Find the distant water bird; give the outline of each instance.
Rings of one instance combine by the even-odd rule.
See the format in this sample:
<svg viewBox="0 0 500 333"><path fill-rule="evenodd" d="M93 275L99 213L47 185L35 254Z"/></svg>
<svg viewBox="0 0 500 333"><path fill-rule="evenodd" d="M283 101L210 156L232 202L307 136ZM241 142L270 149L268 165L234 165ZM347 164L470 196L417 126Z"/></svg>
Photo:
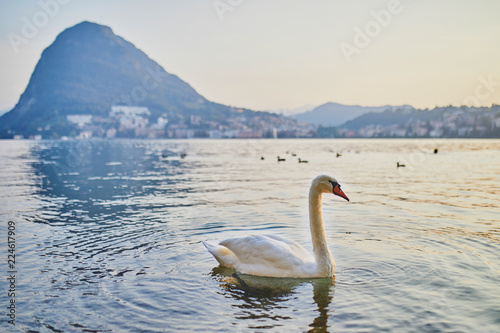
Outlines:
<svg viewBox="0 0 500 333"><path fill-rule="evenodd" d="M434 154L437 154L438 153L438 149L436 147L434 150Z"/></svg>
<svg viewBox="0 0 500 333"><path fill-rule="evenodd" d="M401 163L397 162L397 168L402 167L407 167L403 164L399 164Z"/></svg>
<svg viewBox="0 0 500 333"><path fill-rule="evenodd" d="M338 153L336 155L337 158L342 156L342 154Z"/></svg>
<svg viewBox="0 0 500 333"><path fill-rule="evenodd" d="M296 242L277 235L253 235L228 239L222 241L218 243L202 242L207 249L223 267L232 268L241 273L259 276L291 278L313 278L330 277L334 275L336 268L335 261L328 247L322 215L322 193L331 193L349 201L348 197L344 193L336 179L323 175L315 178L312 182L309 194L309 215L313 254L309 253L306 249Z"/></svg>
<svg viewBox="0 0 500 333"><path fill-rule="evenodd" d="M163 159L164 158L167 158L168 156L168 154L162 154Z"/></svg>
<svg viewBox="0 0 500 333"><path fill-rule="evenodd" d="M298 160L299 163L308 163L308 161L306 160L302 160L300 157Z"/></svg>
<svg viewBox="0 0 500 333"><path fill-rule="evenodd" d="M286 161L286 159L284 158L280 158L278 155L277 160L279 162Z"/></svg>
<svg viewBox="0 0 500 333"><path fill-rule="evenodd" d="M187 155L186 153L181 153L180 156L180 158L184 159Z"/></svg>
<svg viewBox="0 0 500 333"><path fill-rule="evenodd" d="M296 157L296 153L292 153L292 156Z"/></svg>
<svg viewBox="0 0 500 333"><path fill-rule="evenodd" d="M262 160L266 160L265 159L262 155L260 159Z"/></svg>

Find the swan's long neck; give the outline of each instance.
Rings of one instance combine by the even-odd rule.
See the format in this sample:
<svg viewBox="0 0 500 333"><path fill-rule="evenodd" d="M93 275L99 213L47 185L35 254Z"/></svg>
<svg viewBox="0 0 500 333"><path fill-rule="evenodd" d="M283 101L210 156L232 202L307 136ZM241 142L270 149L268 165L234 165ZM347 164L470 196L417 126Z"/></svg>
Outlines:
<svg viewBox="0 0 500 333"><path fill-rule="evenodd" d="M315 188L315 186L311 186L309 197L310 232L311 232L313 248L313 252L320 271L333 272L335 271L335 263L332 255L328 247L326 238L322 212L322 193Z"/></svg>

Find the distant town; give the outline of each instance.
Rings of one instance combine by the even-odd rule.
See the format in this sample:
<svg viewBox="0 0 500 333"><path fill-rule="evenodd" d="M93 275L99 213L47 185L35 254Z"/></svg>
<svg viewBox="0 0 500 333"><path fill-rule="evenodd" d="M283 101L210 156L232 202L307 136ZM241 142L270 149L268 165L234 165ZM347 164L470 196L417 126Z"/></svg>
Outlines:
<svg viewBox="0 0 500 333"><path fill-rule="evenodd" d="M139 106L112 106L108 117L85 114L66 115L67 122L72 128L70 135L60 136L54 131L51 136L33 135L26 139L40 139L143 138L153 139L158 138L180 139L201 138L221 139L266 138L418 138L426 137L435 138L457 137L470 138L500 138L500 111L498 106L480 109L449 107L430 110L399 110L365 114L340 126L330 127L300 122L288 117L255 112L250 116L244 116L240 109L234 108L235 116L227 119L224 124L211 120L206 120L197 115L191 115L171 123L167 116L161 116L153 120L147 107ZM49 133L51 128L39 128L40 132ZM25 139L22 135L14 135L13 139Z"/></svg>
<svg viewBox="0 0 500 333"><path fill-rule="evenodd" d="M54 131L50 137L44 137L40 134L30 136L25 139L68 139L75 138L79 139L102 138L147 138L151 139L160 138L180 139L201 138L223 139L248 138L312 137L314 137L316 130L315 126L306 124L298 124L292 119L283 116L279 117L265 113L253 113L251 117L242 115L238 116L240 109L232 109L236 116L226 119L225 125L212 120L206 120L197 115L190 115L171 124L166 114L151 122L150 112L147 107L137 106L112 106L108 117L85 114L67 115L66 118L69 125L73 128L69 136L60 136ZM50 126L43 128L39 128L39 132L51 132ZM24 139L23 135L14 135L13 139Z"/></svg>
<svg viewBox="0 0 500 333"><path fill-rule="evenodd" d="M490 108L446 107L430 110L404 110L371 114L371 120L367 114L334 129L336 137L360 137L364 138L383 137L409 138L416 137L447 138L500 138L500 108L497 104Z"/></svg>

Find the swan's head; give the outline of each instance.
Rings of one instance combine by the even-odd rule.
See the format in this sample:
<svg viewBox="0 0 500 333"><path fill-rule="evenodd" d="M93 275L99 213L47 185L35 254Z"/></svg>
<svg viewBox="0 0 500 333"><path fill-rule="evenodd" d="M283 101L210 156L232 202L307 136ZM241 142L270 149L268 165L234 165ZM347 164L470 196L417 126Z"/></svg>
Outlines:
<svg viewBox="0 0 500 333"><path fill-rule="evenodd" d="M349 199L342 190L341 186L335 178L329 176L323 175L317 177L313 180L312 185L311 187L316 189L323 193L333 193L333 194L341 197L348 201L349 201Z"/></svg>

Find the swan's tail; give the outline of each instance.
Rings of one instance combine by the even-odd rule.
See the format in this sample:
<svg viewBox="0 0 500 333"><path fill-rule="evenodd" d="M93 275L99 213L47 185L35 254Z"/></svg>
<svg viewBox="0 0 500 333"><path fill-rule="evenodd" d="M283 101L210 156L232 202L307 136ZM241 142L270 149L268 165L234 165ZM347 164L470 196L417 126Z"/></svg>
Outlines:
<svg viewBox="0 0 500 333"><path fill-rule="evenodd" d="M206 248L215 258L219 263L222 266L230 268L235 268L234 266L238 260L237 256L230 250L226 247L219 244L215 244L207 241L201 241Z"/></svg>

